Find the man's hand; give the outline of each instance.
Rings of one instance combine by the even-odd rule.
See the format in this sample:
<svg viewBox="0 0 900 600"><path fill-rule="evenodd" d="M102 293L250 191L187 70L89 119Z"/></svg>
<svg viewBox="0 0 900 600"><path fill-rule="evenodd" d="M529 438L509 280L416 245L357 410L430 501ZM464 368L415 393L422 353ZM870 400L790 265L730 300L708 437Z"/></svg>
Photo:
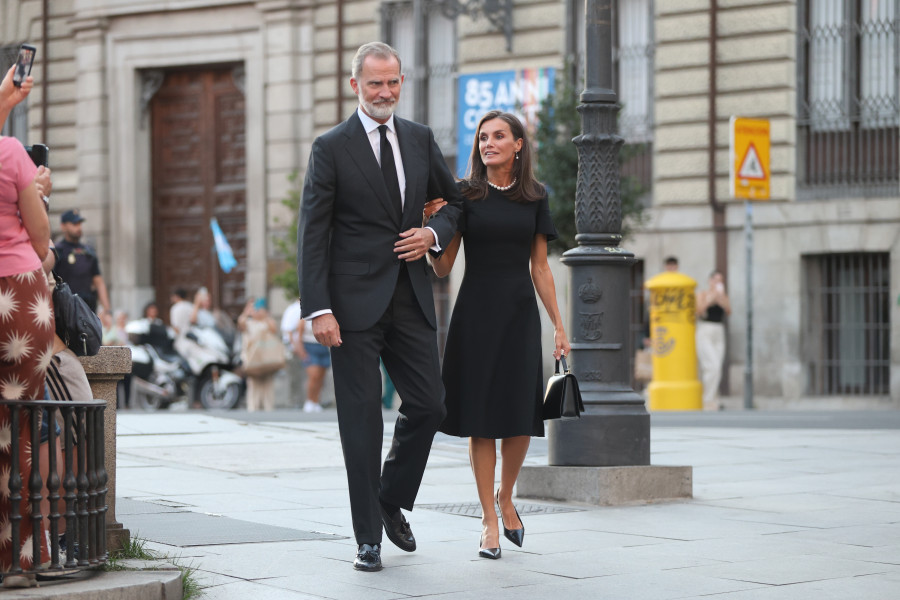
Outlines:
<svg viewBox="0 0 900 600"><path fill-rule="evenodd" d="M410 262L423 258L431 247L435 245L435 240L434 235L431 230L424 228L413 228L400 233L401 239L395 243L395 247L394 251L400 259L405 261Z"/></svg>
<svg viewBox="0 0 900 600"><path fill-rule="evenodd" d="M317 341L325 347L337 347L341 346L342 342L340 335L340 328L334 315L330 313L326 313L312 319L312 331Z"/></svg>

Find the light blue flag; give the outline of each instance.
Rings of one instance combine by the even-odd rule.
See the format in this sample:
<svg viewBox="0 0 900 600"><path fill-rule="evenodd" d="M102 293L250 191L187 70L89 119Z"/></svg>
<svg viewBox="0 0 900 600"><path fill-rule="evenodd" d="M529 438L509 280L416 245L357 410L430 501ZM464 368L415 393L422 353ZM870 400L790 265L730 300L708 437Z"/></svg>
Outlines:
<svg viewBox="0 0 900 600"><path fill-rule="evenodd" d="M210 220L210 225L213 233L215 246L217 253L219 263L223 271L227 274L238 264L234 257L233 252L228 242L215 217Z"/></svg>

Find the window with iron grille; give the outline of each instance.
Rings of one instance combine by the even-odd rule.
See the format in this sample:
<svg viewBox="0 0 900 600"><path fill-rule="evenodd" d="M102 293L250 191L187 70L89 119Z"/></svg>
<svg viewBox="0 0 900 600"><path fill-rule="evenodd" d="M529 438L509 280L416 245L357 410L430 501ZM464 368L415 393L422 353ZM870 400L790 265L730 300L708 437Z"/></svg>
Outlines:
<svg viewBox="0 0 900 600"><path fill-rule="evenodd" d="M805 282L803 316L804 330L803 347L808 394L816 396L844 394L865 395L889 395L890 355L890 255L886 253L842 253L803 256L803 266Z"/></svg>
<svg viewBox="0 0 900 600"><path fill-rule="evenodd" d="M6 123L2 124L2 129L0 132L3 136L15 137L20 140L23 144L27 144L27 99L15 107L7 119ZM0 66L2 69L0 76L4 75L8 70L17 60L19 44L0 46Z"/></svg>
<svg viewBox="0 0 900 600"><path fill-rule="evenodd" d="M613 33L614 84L621 109L618 116L619 134L626 140L621 152L622 161L620 171L621 177L631 177L645 193L650 191L652 184L653 99L653 0L618 0L613 3L614 22ZM585 42L585 3L580 0L570 0L570 30L568 34L570 51L573 56L573 81L583 81Z"/></svg>
<svg viewBox="0 0 900 600"><path fill-rule="evenodd" d="M896 195L900 176L900 80L898 72L900 0L799 0L798 5L798 189L800 197L817 198L849 193L866 196Z"/></svg>
<svg viewBox="0 0 900 600"><path fill-rule="evenodd" d="M397 111L398 116L428 124L434 132L436 141L449 164L455 164L456 148L455 108L456 46L455 20L442 14L440 2L427 0L382 3L382 23L385 40L398 51L403 62L404 82Z"/></svg>

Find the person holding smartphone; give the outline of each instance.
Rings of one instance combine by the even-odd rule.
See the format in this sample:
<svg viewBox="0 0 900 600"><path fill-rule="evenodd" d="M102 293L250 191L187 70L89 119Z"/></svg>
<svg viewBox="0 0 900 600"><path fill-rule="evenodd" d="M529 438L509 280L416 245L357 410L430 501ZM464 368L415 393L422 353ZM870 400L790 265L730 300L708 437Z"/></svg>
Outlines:
<svg viewBox="0 0 900 600"><path fill-rule="evenodd" d="M43 398L45 376L52 354L55 327L50 291L41 267L49 253L50 229L48 216L35 182L37 168L18 139L0 136L0 300L0 347L7 350L0 353L0 398L7 400L28 400ZM31 446L31 422L27 414L20 420L18 431L11 431L10 407L0 407L0 437L19 445L19 468L23 482L30 480L32 465L31 457L27 451ZM23 88L16 88L12 82L14 68L10 68L0 85L0 126L15 105L26 97L30 87L28 77L23 83ZM41 535L40 556L22 553L16 566L28 571L50 559L46 536ZM9 575L3 580L2 587L27 587L34 584L34 575ZM0 477L0 514L11 514L9 482ZM10 473L12 467L11 444L0 447L0 472ZM0 551L0 572L12 571L12 545L7 543ZM30 514L30 493L23 488L19 508L22 515ZM19 539L11 542L22 545L30 541L31 527L22 527Z"/></svg>
<svg viewBox="0 0 900 600"><path fill-rule="evenodd" d="M0 128L4 124L14 107L25 99L33 88L34 82L32 76L27 76L19 87L13 83L16 66L14 65L8 69L6 74L0 83Z"/></svg>
<svg viewBox="0 0 900 600"><path fill-rule="evenodd" d="M703 387L703 410L721 410L722 407L718 399L718 391L725 354L726 344L724 318L731 313L730 300L725 290L723 274L718 271L712 271L708 281L708 288L697 293L696 312L698 319L696 329L696 346Z"/></svg>

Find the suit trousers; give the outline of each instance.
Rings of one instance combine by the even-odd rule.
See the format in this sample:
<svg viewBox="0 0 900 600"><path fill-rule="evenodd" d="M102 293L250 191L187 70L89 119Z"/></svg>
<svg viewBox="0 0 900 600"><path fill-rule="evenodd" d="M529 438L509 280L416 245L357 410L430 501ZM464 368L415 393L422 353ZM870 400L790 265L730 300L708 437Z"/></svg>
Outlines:
<svg viewBox="0 0 900 600"><path fill-rule="evenodd" d="M424 472L434 436L446 413L437 344L436 332L427 321L418 303L410 282L406 264L403 262L391 302L380 320L370 329L363 331L341 331L342 345L331 349L339 427L348 481L353 529L358 544L381 544L382 532L379 499L408 510L412 510ZM400 414L395 423L392 444L382 468L381 460L384 431L381 398L381 377L379 356L383 361L401 399Z"/></svg>

